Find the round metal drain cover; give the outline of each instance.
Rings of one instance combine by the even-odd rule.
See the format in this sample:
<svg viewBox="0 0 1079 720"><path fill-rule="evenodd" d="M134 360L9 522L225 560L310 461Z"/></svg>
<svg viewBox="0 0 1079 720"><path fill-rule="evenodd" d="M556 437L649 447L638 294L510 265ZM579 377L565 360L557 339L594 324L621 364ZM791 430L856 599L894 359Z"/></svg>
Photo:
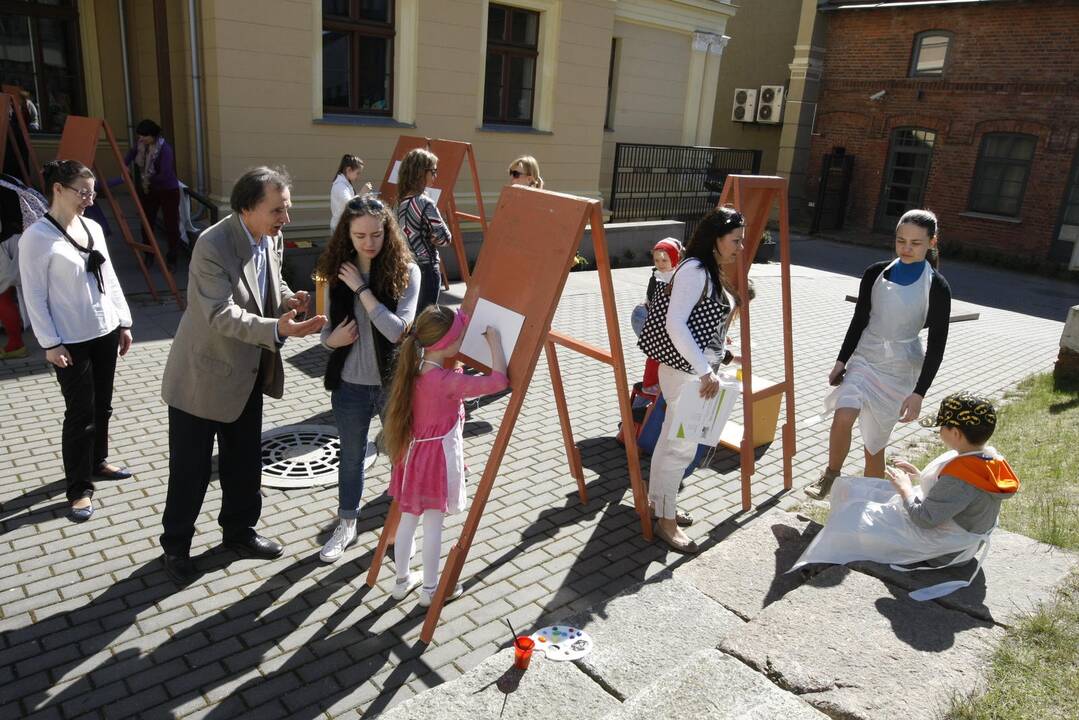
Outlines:
<svg viewBox="0 0 1079 720"><path fill-rule="evenodd" d="M270 430L262 434L262 485L279 488L303 488L336 484L340 459L340 441L337 428L326 425L291 425ZM374 443L369 441L365 455L364 467L368 469L377 456Z"/></svg>

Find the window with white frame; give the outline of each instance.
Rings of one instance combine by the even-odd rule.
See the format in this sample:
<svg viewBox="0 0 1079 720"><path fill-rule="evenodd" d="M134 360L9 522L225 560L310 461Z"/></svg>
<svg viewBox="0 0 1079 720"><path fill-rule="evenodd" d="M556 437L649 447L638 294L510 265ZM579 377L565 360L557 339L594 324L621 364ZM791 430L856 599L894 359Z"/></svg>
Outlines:
<svg viewBox="0 0 1079 720"><path fill-rule="evenodd" d="M941 31L925 31L915 36L910 72L910 77L942 77L945 71L952 39L952 33Z"/></svg>

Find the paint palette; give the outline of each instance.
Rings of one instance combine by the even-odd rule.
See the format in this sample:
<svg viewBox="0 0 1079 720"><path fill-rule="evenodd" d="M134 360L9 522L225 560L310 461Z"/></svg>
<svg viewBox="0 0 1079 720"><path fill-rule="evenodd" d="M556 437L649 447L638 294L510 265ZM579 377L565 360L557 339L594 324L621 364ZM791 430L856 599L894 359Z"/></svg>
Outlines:
<svg viewBox="0 0 1079 720"><path fill-rule="evenodd" d="M559 661L574 660L584 657L592 650L593 641L586 631L574 627L562 625L544 627L530 636L535 642L535 650L542 651L547 659Z"/></svg>

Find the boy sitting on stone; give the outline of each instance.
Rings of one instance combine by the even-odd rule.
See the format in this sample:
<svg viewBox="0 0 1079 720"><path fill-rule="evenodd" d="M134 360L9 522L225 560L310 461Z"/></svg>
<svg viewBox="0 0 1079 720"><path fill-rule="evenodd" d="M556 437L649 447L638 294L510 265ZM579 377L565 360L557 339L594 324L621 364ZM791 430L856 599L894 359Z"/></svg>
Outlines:
<svg viewBox="0 0 1079 720"><path fill-rule="evenodd" d="M996 411L990 400L963 391L943 399L935 417L923 418L919 423L926 427L939 427L940 438L950 450L937 460L946 459L935 480L928 489L922 481L923 498L912 489L911 476L922 477L922 472L908 462L898 461L894 465L901 472L887 471L893 486L900 495L912 521L921 528L936 528L950 519L969 533L984 534L995 527L1003 501L1013 496L1019 487L1019 480L1005 459L986 443L995 430Z"/></svg>
<svg viewBox="0 0 1079 720"><path fill-rule="evenodd" d="M964 391L945 397L936 416L922 420L924 427L940 426L940 437L949 450L930 463L923 471L904 461L896 462L899 472L888 470L889 480L858 477L839 477L833 489L830 518L790 571L815 563L842 564L862 560L891 564L897 570L929 569L896 567L950 556L945 565L958 565L972 560L987 544L998 519L1002 502L1016 493L1020 482L1006 460L993 448L986 445L996 426L996 411L991 401ZM943 596L972 583L985 556L984 550L969 581L949 581L910 593L914 600L927 600ZM911 476L919 476L919 487L913 487Z"/></svg>

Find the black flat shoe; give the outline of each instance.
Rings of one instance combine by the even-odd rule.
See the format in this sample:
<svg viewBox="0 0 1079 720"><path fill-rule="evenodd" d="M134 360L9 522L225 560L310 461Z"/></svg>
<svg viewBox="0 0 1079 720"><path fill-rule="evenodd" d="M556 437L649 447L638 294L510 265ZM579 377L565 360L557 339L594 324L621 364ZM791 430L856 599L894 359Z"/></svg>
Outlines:
<svg viewBox="0 0 1079 720"><path fill-rule="evenodd" d="M128 468L120 468L116 470L106 470L102 467L100 467L93 473L94 477L110 480L121 480L133 477L133 473Z"/></svg>
<svg viewBox="0 0 1079 720"><path fill-rule="evenodd" d="M225 540L225 546L237 552L243 556L262 559L275 559L281 557L283 553L283 546L258 534L255 534L249 538L242 540Z"/></svg>
<svg viewBox="0 0 1079 720"><path fill-rule="evenodd" d="M180 556L165 554L163 557L164 568L169 577L179 586L185 586L189 585L199 578L200 574L193 560L187 556Z"/></svg>

